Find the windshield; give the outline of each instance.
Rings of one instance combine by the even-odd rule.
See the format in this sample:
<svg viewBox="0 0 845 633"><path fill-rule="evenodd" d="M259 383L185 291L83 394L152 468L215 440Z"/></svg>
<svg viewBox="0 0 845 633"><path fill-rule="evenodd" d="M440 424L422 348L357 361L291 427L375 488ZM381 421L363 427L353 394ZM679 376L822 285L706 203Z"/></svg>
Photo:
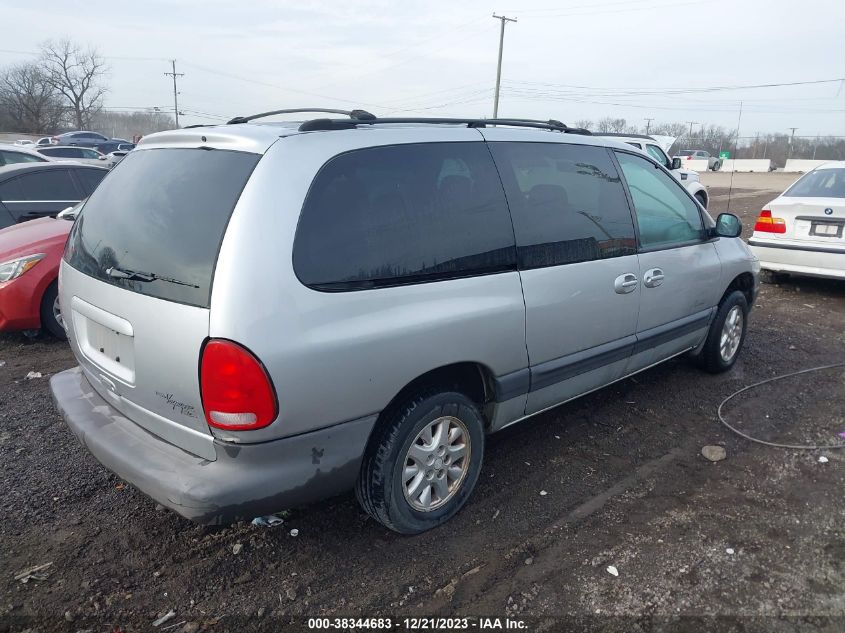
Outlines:
<svg viewBox="0 0 845 633"><path fill-rule="evenodd" d="M138 293L199 307L208 307L214 266L224 233L235 204L260 156L248 153L211 149L154 149L130 152L93 193L71 232L64 257L71 266L97 279Z"/></svg>
<svg viewBox="0 0 845 633"><path fill-rule="evenodd" d="M829 169L818 169L808 173L799 180L782 195L785 197L826 197L845 198L845 168L831 168Z"/></svg>
<svg viewBox="0 0 845 633"><path fill-rule="evenodd" d="M694 155L695 151L693 150L682 150L677 153L678 156L690 156Z"/></svg>

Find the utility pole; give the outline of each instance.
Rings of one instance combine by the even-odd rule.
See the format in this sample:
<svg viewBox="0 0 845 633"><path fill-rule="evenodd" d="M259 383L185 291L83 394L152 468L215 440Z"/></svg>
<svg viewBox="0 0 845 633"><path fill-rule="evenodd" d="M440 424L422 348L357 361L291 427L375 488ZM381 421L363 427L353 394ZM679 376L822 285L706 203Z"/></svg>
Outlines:
<svg viewBox="0 0 845 633"><path fill-rule="evenodd" d="M164 76L171 76L173 81L174 110L176 127L179 128L179 117L177 83L177 77L183 77L185 73L176 73L176 61L171 59L172 68L172 72L165 72Z"/></svg>
<svg viewBox="0 0 845 633"><path fill-rule="evenodd" d="M647 120L647 125L645 134L648 135L650 130L650 126L651 122L655 119L651 118L645 118L646 122Z"/></svg>
<svg viewBox="0 0 845 633"><path fill-rule="evenodd" d="M517 18L509 18L505 16L499 16L494 13L492 17L501 21L500 31L500 35L496 81L494 101L493 119L497 118L498 114L498 109L500 89L501 71L502 64L503 44L505 26L506 22L517 22Z"/></svg>
<svg viewBox="0 0 845 633"><path fill-rule="evenodd" d="M692 131L693 125L698 124L698 122L690 121L685 122L688 123L689 123L690 127L689 134L689 138L692 139Z"/></svg>
<svg viewBox="0 0 845 633"><path fill-rule="evenodd" d="M787 155L787 160L791 157L793 146L795 131L799 128L793 127L788 129L792 130L791 131L791 133Z"/></svg>

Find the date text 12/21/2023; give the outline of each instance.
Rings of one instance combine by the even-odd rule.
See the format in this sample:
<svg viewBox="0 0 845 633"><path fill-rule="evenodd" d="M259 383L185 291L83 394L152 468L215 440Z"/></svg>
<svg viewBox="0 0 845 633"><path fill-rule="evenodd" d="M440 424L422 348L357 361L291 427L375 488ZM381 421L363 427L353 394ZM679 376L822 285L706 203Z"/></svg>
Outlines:
<svg viewBox="0 0 845 633"><path fill-rule="evenodd" d="M392 631L396 630L415 631L443 631L476 630L528 630L525 621L513 618L483 617L474 618L466 617L413 617L400 619L386 618L309 618L307 625L309 630L338 630L342 631L373 630Z"/></svg>

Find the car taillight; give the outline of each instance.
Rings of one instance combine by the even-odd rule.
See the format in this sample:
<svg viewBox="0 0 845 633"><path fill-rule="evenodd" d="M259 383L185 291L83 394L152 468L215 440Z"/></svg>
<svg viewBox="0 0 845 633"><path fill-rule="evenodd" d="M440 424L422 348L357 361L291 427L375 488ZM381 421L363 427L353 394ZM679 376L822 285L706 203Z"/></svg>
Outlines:
<svg viewBox="0 0 845 633"><path fill-rule="evenodd" d="M763 209L758 217L754 227L754 232L766 232L782 234L786 233L786 227L785 220L781 218L772 217L772 212L767 209Z"/></svg>
<svg viewBox="0 0 845 633"><path fill-rule="evenodd" d="M274 388L262 364L249 351L237 344L228 340L217 339L208 341L203 350L200 371L201 395L207 423L213 427L229 430L252 430L266 427L276 418L278 411Z"/></svg>

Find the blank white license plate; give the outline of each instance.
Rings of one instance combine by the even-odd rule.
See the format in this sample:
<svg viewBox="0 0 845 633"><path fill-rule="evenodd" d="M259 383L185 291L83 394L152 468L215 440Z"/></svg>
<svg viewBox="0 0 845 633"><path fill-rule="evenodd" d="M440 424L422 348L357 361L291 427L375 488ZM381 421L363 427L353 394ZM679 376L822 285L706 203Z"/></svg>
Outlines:
<svg viewBox="0 0 845 633"><path fill-rule="evenodd" d="M820 236L825 236L840 237L842 234L842 225L837 224L819 223L813 223L811 233Z"/></svg>

